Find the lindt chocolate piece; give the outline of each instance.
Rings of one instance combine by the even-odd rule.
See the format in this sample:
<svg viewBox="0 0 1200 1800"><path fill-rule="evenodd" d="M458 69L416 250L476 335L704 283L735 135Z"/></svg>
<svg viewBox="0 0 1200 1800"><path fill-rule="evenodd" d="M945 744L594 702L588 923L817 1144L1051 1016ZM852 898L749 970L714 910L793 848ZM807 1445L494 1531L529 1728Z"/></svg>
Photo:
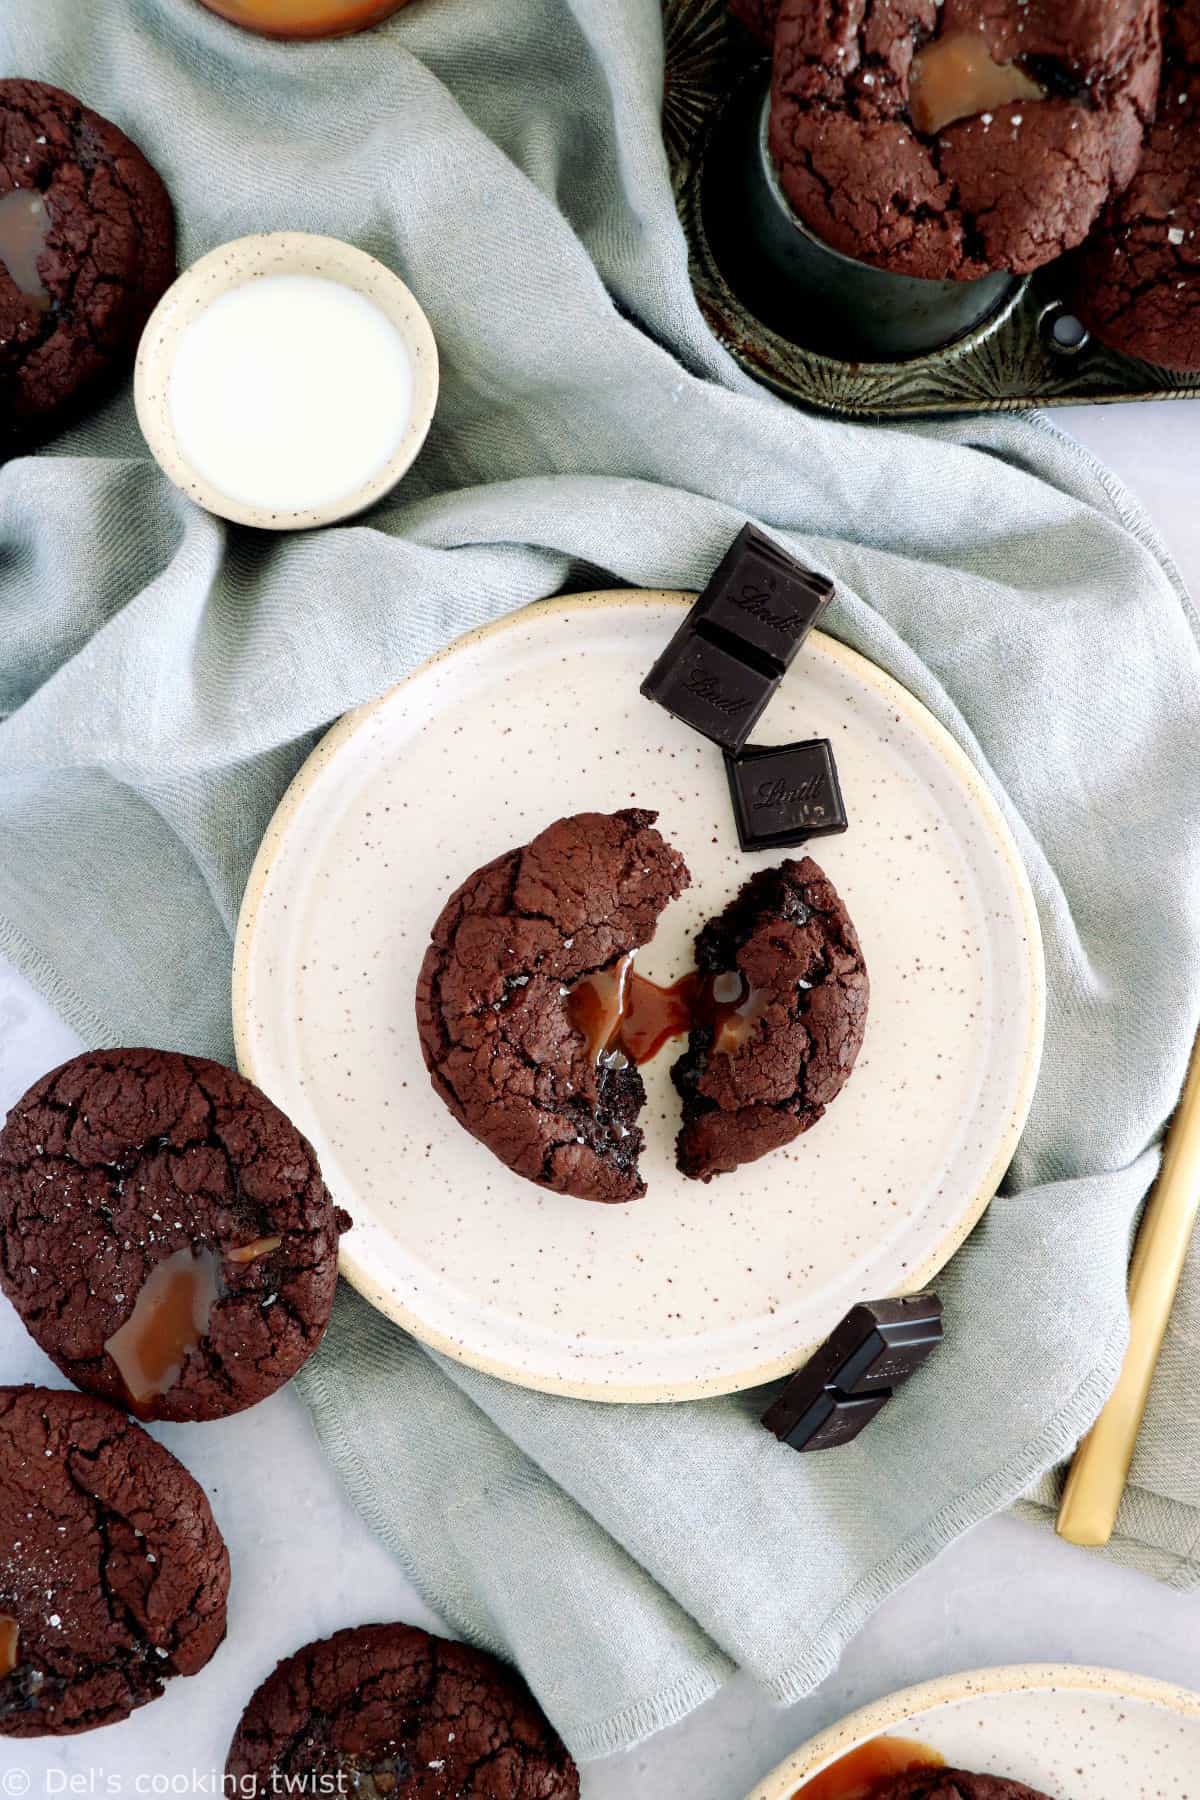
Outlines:
<svg viewBox="0 0 1200 1800"><path fill-rule="evenodd" d="M854 1307L808 1363L793 1377L761 1420L780 1440L801 1451L828 1448L852 1440L923 1363L943 1337L942 1304L936 1295L928 1293L901 1299L864 1302Z"/></svg>
<svg viewBox="0 0 1200 1800"><path fill-rule="evenodd" d="M845 832L848 822L831 744L826 738L777 747L750 747L726 756L726 768L741 849L754 850L798 845L811 838Z"/></svg>
<svg viewBox="0 0 1200 1800"><path fill-rule="evenodd" d="M748 524L741 530L691 611L690 621L720 632L760 655L782 675L797 654L807 636L829 606L834 591L832 582L801 565L778 545Z"/></svg>
<svg viewBox="0 0 1200 1800"><path fill-rule="evenodd" d="M754 666L693 629L686 621L642 685L641 692L708 738L731 751L742 746L761 715L780 679L765 667Z"/></svg>
<svg viewBox="0 0 1200 1800"><path fill-rule="evenodd" d="M768 699L833 596L832 582L806 569L749 524L739 534L642 686L641 692L729 751L743 746Z"/></svg>

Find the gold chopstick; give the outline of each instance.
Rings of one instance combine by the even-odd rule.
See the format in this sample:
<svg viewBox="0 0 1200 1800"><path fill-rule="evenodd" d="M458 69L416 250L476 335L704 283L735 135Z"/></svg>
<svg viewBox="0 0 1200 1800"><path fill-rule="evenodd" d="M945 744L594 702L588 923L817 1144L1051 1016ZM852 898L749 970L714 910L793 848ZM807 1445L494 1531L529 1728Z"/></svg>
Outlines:
<svg viewBox="0 0 1200 1800"><path fill-rule="evenodd" d="M1166 1138L1161 1171L1144 1213L1130 1268L1129 1285L1130 1340L1122 1372L1112 1394L1093 1427L1078 1448L1064 1488L1057 1520L1058 1535L1081 1546L1105 1545L1112 1535L1167 1327L1200 1206L1200 1042L1198 1038L1180 1101Z"/></svg>

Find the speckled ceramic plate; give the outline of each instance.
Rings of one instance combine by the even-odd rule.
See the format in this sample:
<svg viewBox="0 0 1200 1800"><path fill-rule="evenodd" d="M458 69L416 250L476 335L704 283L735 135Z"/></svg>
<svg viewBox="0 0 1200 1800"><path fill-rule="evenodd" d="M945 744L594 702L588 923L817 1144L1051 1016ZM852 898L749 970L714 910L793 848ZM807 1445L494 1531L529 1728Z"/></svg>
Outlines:
<svg viewBox="0 0 1200 1800"><path fill-rule="evenodd" d="M807 1743L755 1790L748 1800L790 1800L804 1784L873 1739L894 1734L914 1739L939 1753L947 1763L977 1773L1008 1776L1060 1800L1200 1800L1200 1695L1131 1674L1066 1665L1027 1665L952 1676L901 1692L855 1713Z"/></svg>
<svg viewBox="0 0 1200 1800"><path fill-rule="evenodd" d="M693 933L766 858L739 852L720 752L638 695L638 684L678 621L687 597L622 593L545 602L460 641L386 696L339 722L300 773L266 835L246 894L236 948L234 1013L240 1063L315 1141L329 1185L356 1220L342 1247L344 1273L380 1309L451 1355L520 1383L599 1399L667 1401L747 1387L793 1367L857 1299L916 1289L931 1278L979 1217L1009 1160L1031 1097L1041 1043L1043 991L1038 929L1026 878L1000 813L949 736L892 680L829 637L813 636L763 721L770 742L828 734L836 748L852 829L814 847L858 923L873 984L864 1052L846 1089L813 1131L751 1167L702 1187L677 1175L672 1156L678 1116L666 1052L646 1067L647 1197L629 1206L605 1207L545 1192L511 1174L457 1124L429 1087L413 1020L413 990L429 932L449 892L475 868L567 812L638 804L659 810L661 828L688 858L694 886L666 915L638 965L655 980L672 981L689 966Z"/></svg>

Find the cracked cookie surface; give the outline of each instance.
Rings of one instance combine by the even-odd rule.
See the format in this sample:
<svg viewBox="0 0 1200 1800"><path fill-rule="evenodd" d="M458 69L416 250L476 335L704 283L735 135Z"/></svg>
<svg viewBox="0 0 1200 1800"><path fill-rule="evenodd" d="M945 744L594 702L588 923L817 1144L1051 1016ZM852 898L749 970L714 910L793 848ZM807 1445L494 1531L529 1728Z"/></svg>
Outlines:
<svg viewBox="0 0 1200 1800"><path fill-rule="evenodd" d="M260 1793L286 1778L349 1776L352 1791L366 1797L403 1795L405 1800L578 1800L579 1778L573 1762L516 1672L484 1653L404 1625L375 1625L346 1630L307 1646L279 1664L250 1700L231 1745L226 1774L240 1782L255 1779Z"/></svg>
<svg viewBox="0 0 1200 1800"><path fill-rule="evenodd" d="M531 841L479 869L450 897L434 928L417 985L416 1014L422 1050L434 1087L458 1121L516 1173L557 1192L605 1203L637 1199L646 1190L637 1167L644 1136L636 1122L646 1094L636 1066L611 1067L597 1058L569 1016L563 998L576 981L616 963L652 938L660 913L690 882L684 861L653 828L656 813L631 808L612 814L584 813L556 821Z"/></svg>
<svg viewBox="0 0 1200 1800"><path fill-rule="evenodd" d="M674 1066L671 1075L683 1102L683 1126L677 1142L677 1164L685 1175L705 1182L790 1142L817 1122L849 1078L863 1040L869 1000L869 981L857 935L836 889L811 857L755 873L723 912L705 925L696 941L697 965L702 975L740 974L746 995L734 1044L727 1049L707 1024L692 1029L687 1050Z"/></svg>
<svg viewBox="0 0 1200 1800"><path fill-rule="evenodd" d="M0 1622L11 1668L0 1674L0 1736L17 1737L74 1733L118 1721L160 1694L167 1678L197 1673L224 1638L229 1571L227 1551L202 1490L177 1460L120 1411L86 1395L30 1387L0 1388Z"/></svg>
<svg viewBox="0 0 1200 1800"><path fill-rule="evenodd" d="M1167 62L1155 122L1151 127L1138 171L1128 189L1108 209L1073 263L1070 299L1074 311L1103 344L1174 370L1200 370L1200 0L1167 7Z"/></svg>
<svg viewBox="0 0 1200 1800"><path fill-rule="evenodd" d="M1046 1796L1017 1781L993 1775L977 1775L950 1767L936 1767L931 1769L902 1774L884 1782L873 1795L873 1800L1049 1800Z"/></svg>
<svg viewBox="0 0 1200 1800"><path fill-rule="evenodd" d="M234 1071L205 1059L141 1048L86 1052L44 1077L15 1105L0 1136L0 1283L39 1345L75 1385L125 1406L132 1397L108 1343L130 1323L147 1282L173 1258L212 1267L212 1289L206 1323L164 1390L138 1402L140 1417L180 1420L212 1419L252 1406L291 1378L315 1348L327 1326L336 1286L338 1236L350 1220L333 1207L310 1144L266 1097Z"/></svg>
<svg viewBox="0 0 1200 1800"><path fill-rule="evenodd" d="M0 79L0 203L15 192L39 196L46 214L44 242L34 257L41 293L34 293L31 274L19 284L0 256L0 457L50 435L131 361L148 314L175 274L173 210L162 180L135 144L118 128L60 89L33 80Z"/></svg>
<svg viewBox="0 0 1200 1800"><path fill-rule="evenodd" d="M994 270L1032 271L1081 241L1107 201L1126 186L1137 168L1144 130L1153 113L1161 56L1157 0L833 0L781 0L775 32L769 145L786 195L799 217L827 245L876 266L916 277L970 279ZM923 136L908 111L913 57L929 40L958 33L980 35L995 63L1017 62L1044 90L1045 98L1007 102Z"/></svg>

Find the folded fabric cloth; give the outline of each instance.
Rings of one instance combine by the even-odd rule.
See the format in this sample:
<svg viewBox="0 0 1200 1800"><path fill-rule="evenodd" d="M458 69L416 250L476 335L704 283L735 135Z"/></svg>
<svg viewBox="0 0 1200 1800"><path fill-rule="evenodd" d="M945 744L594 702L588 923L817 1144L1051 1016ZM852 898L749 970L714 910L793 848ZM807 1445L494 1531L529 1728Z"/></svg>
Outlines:
<svg viewBox="0 0 1200 1800"><path fill-rule="evenodd" d="M1123 1354L1126 1251L1200 1012L1200 669L1195 615L1143 516L1103 471L1041 420L979 418L904 431L813 420L749 384L710 337L692 300L659 131L663 38L657 0L417 0L377 33L310 47L271 44L228 27L191 0L45 0L0 12L0 69L61 83L127 128L163 172L179 209L184 261L243 231L295 226L348 237L399 270L428 309L444 358L442 404L426 451L394 496L360 523L285 540L228 528L187 504L146 457L126 395L43 453L0 472L0 943L90 1042L146 1042L230 1058L230 937L253 852L281 792L322 728L469 626L567 586L700 584L748 514L838 581L832 628L919 695L975 759L1004 805L1029 865L1045 936L1051 998L1044 1077L1005 1191L941 1281L950 1326L945 1348L859 1442L831 1456L797 1457L757 1425L761 1394L675 1407L603 1407L527 1393L428 1355L348 1291L303 1391L358 1505L453 1629L517 1660L574 1751L585 1759L630 1743L695 1707L737 1664L784 1700L817 1683L873 1606L957 1533L1014 1499L1067 1452L1102 1402ZM1180 1341L1164 1361L1138 1475L1166 1522L1176 1579L1194 1579L1200 1403ZM1181 1319L1195 1319L1200 1270L1194 1259Z"/></svg>

